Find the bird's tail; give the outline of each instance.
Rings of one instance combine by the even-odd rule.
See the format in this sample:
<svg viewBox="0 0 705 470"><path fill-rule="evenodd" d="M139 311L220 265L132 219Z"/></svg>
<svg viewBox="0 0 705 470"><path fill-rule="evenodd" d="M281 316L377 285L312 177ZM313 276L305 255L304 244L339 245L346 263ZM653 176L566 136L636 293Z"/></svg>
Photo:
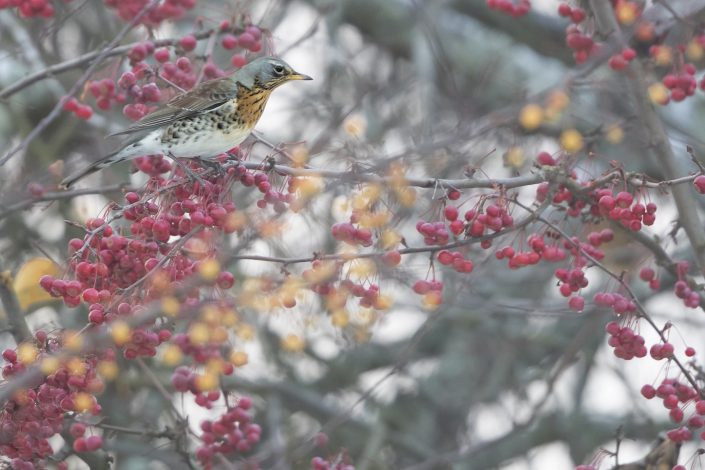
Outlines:
<svg viewBox="0 0 705 470"><path fill-rule="evenodd" d="M108 155L94 162L88 166L70 175L62 180L60 184L60 188L67 189L79 180L91 174L103 169L116 163L122 162L129 157L124 156L122 150Z"/></svg>

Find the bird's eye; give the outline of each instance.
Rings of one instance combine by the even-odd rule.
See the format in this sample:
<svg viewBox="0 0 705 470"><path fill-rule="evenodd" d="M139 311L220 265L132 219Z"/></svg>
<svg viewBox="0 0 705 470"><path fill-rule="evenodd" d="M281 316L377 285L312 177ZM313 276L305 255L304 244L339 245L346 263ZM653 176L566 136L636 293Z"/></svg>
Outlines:
<svg viewBox="0 0 705 470"><path fill-rule="evenodd" d="M275 65L273 68L274 73L279 76L285 75L284 74L285 70L283 66L281 65Z"/></svg>

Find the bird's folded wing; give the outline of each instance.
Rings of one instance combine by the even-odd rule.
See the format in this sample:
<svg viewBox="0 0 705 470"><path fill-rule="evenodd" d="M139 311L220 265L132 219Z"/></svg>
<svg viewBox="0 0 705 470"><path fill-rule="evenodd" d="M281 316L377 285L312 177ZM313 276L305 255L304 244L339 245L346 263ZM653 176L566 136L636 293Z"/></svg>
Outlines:
<svg viewBox="0 0 705 470"><path fill-rule="evenodd" d="M225 104L237 96L237 85L231 78L223 77L202 83L188 92L174 97L163 107L146 116L126 129L110 135L122 135L154 129L169 125L178 120L194 116L200 113L213 110Z"/></svg>

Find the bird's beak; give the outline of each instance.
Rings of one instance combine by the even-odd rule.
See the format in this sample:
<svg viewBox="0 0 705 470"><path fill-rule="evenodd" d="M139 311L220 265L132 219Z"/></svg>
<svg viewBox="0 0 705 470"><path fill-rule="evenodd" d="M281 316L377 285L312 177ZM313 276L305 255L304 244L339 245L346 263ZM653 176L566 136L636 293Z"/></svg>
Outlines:
<svg viewBox="0 0 705 470"><path fill-rule="evenodd" d="M287 77L291 80L312 80L312 77L311 77L307 75L298 73L299 72L295 72L291 74Z"/></svg>

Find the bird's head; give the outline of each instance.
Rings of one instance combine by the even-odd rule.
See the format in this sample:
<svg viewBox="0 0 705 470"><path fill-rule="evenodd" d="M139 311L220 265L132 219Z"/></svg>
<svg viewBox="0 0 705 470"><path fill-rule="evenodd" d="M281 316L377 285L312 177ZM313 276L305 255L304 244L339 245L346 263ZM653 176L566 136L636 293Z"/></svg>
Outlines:
<svg viewBox="0 0 705 470"><path fill-rule="evenodd" d="M313 80L309 76L296 72L292 67L283 60L273 57L261 57L250 62L237 72L235 76L240 83L250 88L254 85L269 90L271 90L286 82L296 80Z"/></svg>

